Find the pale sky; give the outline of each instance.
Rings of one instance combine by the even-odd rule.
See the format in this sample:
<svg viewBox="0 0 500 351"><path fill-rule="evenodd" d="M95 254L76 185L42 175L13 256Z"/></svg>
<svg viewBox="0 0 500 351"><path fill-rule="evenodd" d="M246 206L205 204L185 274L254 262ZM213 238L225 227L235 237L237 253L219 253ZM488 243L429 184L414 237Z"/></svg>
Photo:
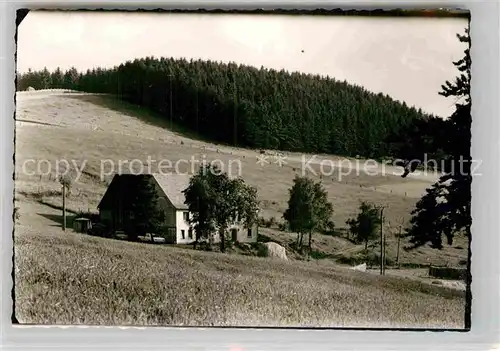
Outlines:
<svg viewBox="0 0 500 351"><path fill-rule="evenodd" d="M61 68L66 69L73 66L82 71L94 67L112 67L126 61L147 56L203 59L237 63L325 75L359 85L376 93L380 92L430 113L445 117L453 112L454 101L437 94L445 80L453 80L457 72L452 62L462 57L465 46L456 39L456 33L462 34L467 26L466 19L336 17L300 16L179 14L95 12L30 12L18 29L18 71Z"/></svg>

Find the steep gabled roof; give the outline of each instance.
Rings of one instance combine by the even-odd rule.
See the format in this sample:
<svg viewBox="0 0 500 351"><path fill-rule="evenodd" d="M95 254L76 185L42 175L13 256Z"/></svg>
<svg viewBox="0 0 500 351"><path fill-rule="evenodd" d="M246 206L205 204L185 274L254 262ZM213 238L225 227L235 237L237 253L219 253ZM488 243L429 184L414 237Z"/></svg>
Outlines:
<svg viewBox="0 0 500 351"><path fill-rule="evenodd" d="M185 197L182 191L188 187L190 178L190 175L172 174L150 173L139 174L137 175L124 173L126 174L116 174L113 178L98 206L99 208L106 203L113 192L118 191L119 183L126 188L128 183L136 177L153 177L156 181L161 190L162 190L174 207L179 210L185 210L189 207L184 203Z"/></svg>
<svg viewBox="0 0 500 351"><path fill-rule="evenodd" d="M119 180L119 175L117 174L115 174L112 180L108 186L102 198L97 207L99 209L101 209L103 205L109 203L109 198L114 190Z"/></svg>
<svg viewBox="0 0 500 351"><path fill-rule="evenodd" d="M152 175L158 184L165 194L169 199L173 206L177 209L188 209L188 206L184 203L185 199L183 192L189 185L190 176L181 174L167 174L153 173Z"/></svg>

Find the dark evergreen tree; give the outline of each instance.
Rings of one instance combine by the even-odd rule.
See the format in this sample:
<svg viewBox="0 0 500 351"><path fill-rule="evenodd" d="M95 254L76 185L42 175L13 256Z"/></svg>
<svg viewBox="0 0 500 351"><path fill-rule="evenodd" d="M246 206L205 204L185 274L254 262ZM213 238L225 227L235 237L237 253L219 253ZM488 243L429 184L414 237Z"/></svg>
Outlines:
<svg viewBox="0 0 500 351"><path fill-rule="evenodd" d="M363 201L360 205L358 214L356 218L352 218L346 221L350 232L352 233L355 240L360 243L363 242L365 243L365 250L367 249L369 240L373 240L377 237L380 226L382 223L382 219L379 212L379 209L372 204Z"/></svg>
<svg viewBox="0 0 500 351"><path fill-rule="evenodd" d="M469 52L470 40L467 30L465 35L457 35L460 41L468 44L464 58L454 63L461 73L454 83L446 82L440 94L446 96L454 96L458 99L455 111L449 119L445 121L446 137L442 139L440 145L443 149L445 157L440 168L444 174L419 202L413 213L412 225L407 234L415 246L420 246L430 242L434 248L442 249L442 237L445 236L448 244L452 245L453 239L457 232L470 236L471 217L470 212L471 190L471 165L470 144L471 140L470 83L470 56ZM434 230L429 231L429 218L433 218Z"/></svg>
<svg viewBox="0 0 500 351"><path fill-rule="evenodd" d="M63 79L63 87L64 89L73 90L78 90L78 86L79 74L75 67L71 68L65 72Z"/></svg>
<svg viewBox="0 0 500 351"><path fill-rule="evenodd" d="M52 88L52 85L51 74L46 67L42 70L40 80L41 84L40 85L40 89L48 89Z"/></svg>
<svg viewBox="0 0 500 351"><path fill-rule="evenodd" d="M16 72L16 91L24 91L28 88L26 79L25 78L26 74L21 73L17 71Z"/></svg>
<svg viewBox="0 0 500 351"><path fill-rule="evenodd" d="M439 249L443 248L442 237L446 238L447 244L451 245L455 236L464 234L468 239L469 243L468 254L466 290L466 297L468 301L465 314L466 328L471 328L470 309L471 294L470 285L471 281L470 262L471 253L470 249L471 237L471 183L472 179L471 168L471 122L470 75L471 60L470 55L470 39L469 32L467 29L464 35L457 35L459 40L467 45L462 59L454 63L460 72L454 83L448 81L443 85L440 94L446 97L455 97L457 101L455 111L445 123L446 136L436 131L434 139L442 138L439 144L445 157L441 167L443 175L427 192L417 204L416 208L412 213L411 226L407 229L406 234L410 239L413 248L430 243L432 247Z"/></svg>
<svg viewBox="0 0 500 351"><path fill-rule="evenodd" d="M158 196L151 176L144 176L132 181L128 182L127 190L123 207L126 214L126 226L127 234L130 240L136 241L138 237L150 233L152 242L155 235L164 236L163 225L165 219L164 212L158 207Z"/></svg>
<svg viewBox="0 0 500 351"><path fill-rule="evenodd" d="M49 88L56 89L62 89L64 85L64 75L60 68L58 67L55 71L51 73L51 87Z"/></svg>

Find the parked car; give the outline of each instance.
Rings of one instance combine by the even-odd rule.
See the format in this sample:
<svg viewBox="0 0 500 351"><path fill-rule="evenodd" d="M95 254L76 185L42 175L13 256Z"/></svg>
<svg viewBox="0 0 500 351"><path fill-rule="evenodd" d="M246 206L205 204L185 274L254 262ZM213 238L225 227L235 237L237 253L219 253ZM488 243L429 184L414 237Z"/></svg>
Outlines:
<svg viewBox="0 0 500 351"><path fill-rule="evenodd" d="M144 236L139 236L138 238L140 241L147 242L161 243L165 243L165 238L158 236L154 236L154 234L148 233ZM151 236L153 236L153 240L151 240Z"/></svg>

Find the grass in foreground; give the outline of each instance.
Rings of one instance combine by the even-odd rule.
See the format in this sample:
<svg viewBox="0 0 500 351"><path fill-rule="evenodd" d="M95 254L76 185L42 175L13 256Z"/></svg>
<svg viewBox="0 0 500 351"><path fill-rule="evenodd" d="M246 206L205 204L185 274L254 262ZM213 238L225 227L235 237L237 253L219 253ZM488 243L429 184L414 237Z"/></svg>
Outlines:
<svg viewBox="0 0 500 351"><path fill-rule="evenodd" d="M256 326L323 326L463 328L465 298L461 292L393 277L384 277L306 262L285 262L253 257L200 252L170 247L131 243L60 232L54 227L41 231L25 226L17 226L15 235L15 314L20 323L49 324L128 325Z"/></svg>

